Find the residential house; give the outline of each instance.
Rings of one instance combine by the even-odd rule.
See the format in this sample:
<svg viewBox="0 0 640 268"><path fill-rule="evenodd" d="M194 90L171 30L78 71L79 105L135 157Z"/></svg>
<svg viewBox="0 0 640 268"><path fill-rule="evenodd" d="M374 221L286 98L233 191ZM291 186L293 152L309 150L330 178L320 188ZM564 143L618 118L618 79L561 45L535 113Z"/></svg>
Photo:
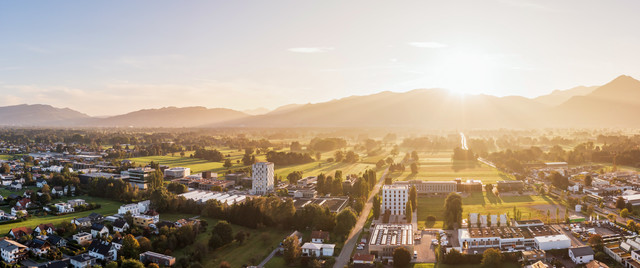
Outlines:
<svg viewBox="0 0 640 268"><path fill-rule="evenodd" d="M33 229L34 233L38 235L43 233L44 232L47 234L53 234L55 231L55 227L52 223L49 223L45 224L40 224Z"/></svg>
<svg viewBox="0 0 640 268"><path fill-rule="evenodd" d="M98 238L107 236L109 233L109 231L107 227L102 224L98 223L93 223L91 227L91 233L93 238Z"/></svg>
<svg viewBox="0 0 640 268"><path fill-rule="evenodd" d="M82 217L84 218L74 218L72 221L71 219L71 223L75 224L78 226L83 227L87 227L91 226L92 222L90 218L86 217Z"/></svg>
<svg viewBox="0 0 640 268"><path fill-rule="evenodd" d="M153 222L154 224L159 222L159 213L157 211L150 209L152 210L148 210L144 215L148 216L153 217Z"/></svg>
<svg viewBox="0 0 640 268"><path fill-rule="evenodd" d="M32 252L34 254L40 256L47 254L49 250L51 247L50 243L48 241L36 238L36 239L31 240L28 244L28 250Z"/></svg>
<svg viewBox="0 0 640 268"><path fill-rule="evenodd" d="M72 238L78 244L83 246L88 244L91 243L92 239L92 237L91 233L84 232L80 232L78 233L73 235Z"/></svg>
<svg viewBox="0 0 640 268"><path fill-rule="evenodd" d="M31 203L31 199L27 198L23 198L16 202L16 207L18 207L22 209L26 209L31 206L32 202Z"/></svg>
<svg viewBox="0 0 640 268"><path fill-rule="evenodd" d="M27 247L15 241L7 239L2 239L4 240L0 240L0 256L2 256L2 260L8 263L15 263L19 261L23 260L27 258Z"/></svg>
<svg viewBox="0 0 640 268"><path fill-rule="evenodd" d="M596 260L593 260L588 263L587 263L585 267L588 268L609 268L609 266L601 262Z"/></svg>
<svg viewBox="0 0 640 268"><path fill-rule="evenodd" d="M301 248L303 256L319 257L328 256L333 256L334 251L335 247L335 244L323 244L309 243L305 243Z"/></svg>
<svg viewBox="0 0 640 268"><path fill-rule="evenodd" d="M52 246L59 247L66 247L67 243L67 241L65 238L55 235L47 235L46 241L47 240Z"/></svg>
<svg viewBox="0 0 640 268"><path fill-rule="evenodd" d="M124 215L128 213L129 213L132 215L136 215L140 214L140 208L137 203L134 203L130 204L122 205L118 210L118 214Z"/></svg>
<svg viewBox="0 0 640 268"><path fill-rule="evenodd" d="M128 223L125 220L121 219L117 219L113 224L113 231L122 233L129 229L130 227Z"/></svg>
<svg viewBox="0 0 640 268"><path fill-rule="evenodd" d="M72 200L68 200L68 204L72 206L73 207L82 206L80 205L85 205L87 204L85 200L81 199L74 199Z"/></svg>
<svg viewBox="0 0 640 268"><path fill-rule="evenodd" d="M17 214L22 214L22 216L24 216L28 215L28 213L26 209L16 206L11 208L11 215L16 217L19 215Z"/></svg>
<svg viewBox="0 0 640 268"><path fill-rule="evenodd" d="M375 259L375 255L370 254L366 254L356 253L353 257L353 263L355 264L359 263L364 264L373 264Z"/></svg>
<svg viewBox="0 0 640 268"><path fill-rule="evenodd" d="M42 188L45 185L47 185L47 181L41 178L40 178L36 180L36 185L38 188Z"/></svg>
<svg viewBox="0 0 640 268"><path fill-rule="evenodd" d="M64 258L66 259L51 261L43 263L36 267L41 268L67 268L72 267L68 258Z"/></svg>
<svg viewBox="0 0 640 268"><path fill-rule="evenodd" d="M90 255L98 259L106 261L112 261L116 260L117 256L117 249L113 246L111 242L104 241L97 239L93 240L88 248L88 251Z"/></svg>
<svg viewBox="0 0 640 268"><path fill-rule="evenodd" d="M62 186L56 186L51 189L51 195L60 197L64 195L64 190Z"/></svg>
<svg viewBox="0 0 640 268"><path fill-rule="evenodd" d="M145 215L137 215L133 217L133 225L143 227L149 227L149 225L154 224L154 217Z"/></svg>
<svg viewBox="0 0 640 268"><path fill-rule="evenodd" d="M8 235L16 239L18 239L23 236L26 235L30 235L34 232L33 231L31 228L25 227L16 227L18 228L13 228L9 231Z"/></svg>
<svg viewBox="0 0 640 268"><path fill-rule="evenodd" d="M94 212L86 216L94 223L102 223L104 220L104 216L100 214Z"/></svg>
<svg viewBox="0 0 640 268"><path fill-rule="evenodd" d="M318 231L312 231L311 236L311 242L314 243L321 244L329 241L330 233L325 231L320 230Z"/></svg>
<svg viewBox="0 0 640 268"><path fill-rule="evenodd" d="M68 203L57 203L53 205L55 206L58 213L71 213L75 211L75 209Z"/></svg>
<svg viewBox="0 0 640 268"><path fill-rule="evenodd" d="M575 264L584 264L588 263L592 260L594 259L594 253L593 249L589 246L585 246L581 247L571 248L568 250L569 256Z"/></svg>
<svg viewBox="0 0 640 268"><path fill-rule="evenodd" d="M145 264L150 263L155 263L161 266L171 266L175 264L175 257L149 251L142 253L139 256L140 261Z"/></svg>
<svg viewBox="0 0 640 268"><path fill-rule="evenodd" d="M23 187L21 183L15 181L11 183L8 188L13 191L17 191L22 190Z"/></svg>
<svg viewBox="0 0 640 268"><path fill-rule="evenodd" d="M76 268L88 268L94 266L96 263L96 258L87 253L84 253L79 255L71 257L70 260L71 267Z"/></svg>
<svg viewBox="0 0 640 268"><path fill-rule="evenodd" d="M114 248L119 251L122 247L123 240L122 236L114 236L113 240L111 241Z"/></svg>

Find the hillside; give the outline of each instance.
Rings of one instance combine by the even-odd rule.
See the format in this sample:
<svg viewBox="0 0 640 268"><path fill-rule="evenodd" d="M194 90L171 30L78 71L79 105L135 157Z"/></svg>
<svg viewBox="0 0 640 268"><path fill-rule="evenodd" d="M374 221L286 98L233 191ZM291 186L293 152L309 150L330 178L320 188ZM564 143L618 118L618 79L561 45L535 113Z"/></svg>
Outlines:
<svg viewBox="0 0 640 268"><path fill-rule="evenodd" d="M204 107L185 107L183 108L169 107L157 109L149 109L141 110L125 114L96 120L90 124L93 126L110 127L120 126L118 127L165 127L169 128L182 127L195 127L207 124L220 123L226 121L247 117L248 115L244 113L230 109L218 108L208 109Z"/></svg>
<svg viewBox="0 0 640 268"><path fill-rule="evenodd" d="M570 89L564 90L555 90L549 94L540 96L533 99L538 102L544 104L551 106L556 106L561 104L565 102L571 98L575 96L583 96L588 94L592 92L600 86L579 86Z"/></svg>
<svg viewBox="0 0 640 268"><path fill-rule="evenodd" d="M0 108L0 125L9 126L64 126L73 124L73 123L91 118L87 115L68 108L57 108L49 105L35 104L31 105L25 104L1 107Z"/></svg>

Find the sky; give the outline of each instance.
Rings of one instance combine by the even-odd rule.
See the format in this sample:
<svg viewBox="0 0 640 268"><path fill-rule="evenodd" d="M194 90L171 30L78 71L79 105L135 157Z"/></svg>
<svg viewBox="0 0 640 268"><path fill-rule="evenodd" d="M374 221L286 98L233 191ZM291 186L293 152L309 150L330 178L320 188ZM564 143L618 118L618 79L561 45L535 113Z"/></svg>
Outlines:
<svg viewBox="0 0 640 268"><path fill-rule="evenodd" d="M638 33L640 1L536 1L532 0L404 1L346 1L342 0L304 1L166 1L162 0L132 1L75 1L0 1L0 105L31 104L39 103L71 108L93 116L120 114L146 108L197 106L230 108L240 110L264 107L271 109L290 103L314 103L355 95L365 95L385 91L403 92L419 88L444 88L458 93L475 94L539 96L557 89L566 89L581 85L601 85L624 73L640 79L640 37Z"/></svg>

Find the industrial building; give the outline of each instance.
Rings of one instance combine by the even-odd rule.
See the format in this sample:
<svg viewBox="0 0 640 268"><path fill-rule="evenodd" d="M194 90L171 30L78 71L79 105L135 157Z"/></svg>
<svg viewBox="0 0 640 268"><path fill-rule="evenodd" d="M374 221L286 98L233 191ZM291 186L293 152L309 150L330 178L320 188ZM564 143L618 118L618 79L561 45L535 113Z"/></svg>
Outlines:
<svg viewBox="0 0 640 268"><path fill-rule="evenodd" d="M379 224L371 231L371 235L369 243L369 253L376 255L382 258L388 258L392 257L393 251L399 247L404 247L410 251L408 252L413 252L414 247L413 228L411 224Z"/></svg>

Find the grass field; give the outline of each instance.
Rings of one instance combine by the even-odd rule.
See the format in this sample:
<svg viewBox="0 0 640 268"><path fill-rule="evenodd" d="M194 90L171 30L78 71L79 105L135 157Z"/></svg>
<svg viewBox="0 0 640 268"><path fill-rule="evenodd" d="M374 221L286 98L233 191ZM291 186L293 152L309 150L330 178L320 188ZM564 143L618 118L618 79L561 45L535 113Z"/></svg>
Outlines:
<svg viewBox="0 0 640 268"><path fill-rule="evenodd" d="M512 176L480 162L472 161L452 161L451 156L452 152L448 151L441 151L443 152L419 153L419 169L417 174L412 174L408 165L404 173L394 172L392 176L394 180L412 180L417 179L431 181L441 181L439 180L449 181L459 177L463 180L472 179L481 180L484 184L493 183L503 180L513 180Z"/></svg>
<svg viewBox="0 0 640 268"><path fill-rule="evenodd" d="M469 213L490 214L502 214L509 213L513 217L513 210L514 206L522 212L522 219L546 219L547 208L551 211L552 217L555 216L555 207L560 203L545 196L505 196L498 198L492 194L480 193L473 193L471 196L462 198L463 206L463 218L467 218ZM430 228L441 228L443 223L442 218L445 197L418 197L418 221L421 228L427 227ZM434 223L427 223L426 218L430 215L436 216L437 221ZM559 210L562 216L564 209Z"/></svg>
<svg viewBox="0 0 640 268"><path fill-rule="evenodd" d="M22 222L0 225L0 234L4 234L8 233L10 229L24 226L32 228L39 224L49 223L53 223L54 225L58 225L63 222L70 221L75 218L84 217L94 212L104 215L111 215L117 213L118 208L123 204L119 202L101 198L86 196L80 196L76 197L66 197L54 200L53 202L64 201L71 199L77 199L75 198L83 199L88 203L93 203L100 204L101 208L93 210L57 216L44 216L40 217L36 216L32 216L27 220ZM4 207L5 212L10 212L10 208Z"/></svg>
<svg viewBox="0 0 640 268"><path fill-rule="evenodd" d="M419 264L414 264L413 268L466 268L479 268L484 267L480 264L478 264L472 265L474 264L460 265L450 265L438 263L417 263ZM505 268L513 268L520 267L518 264L514 263L505 263L500 267Z"/></svg>
<svg viewBox="0 0 640 268"><path fill-rule="evenodd" d="M273 229L256 230L236 225L232 225L234 235L239 231L249 232L249 236L245 240L242 245L235 242L209 253L202 263L203 267L218 267L221 261L227 261L233 267L243 267L243 265L258 265L290 232ZM211 231L217 222L217 219L205 218L209 224L206 232L198 235L197 242L207 243L211 235ZM184 257L189 258L193 246L190 246L174 251L172 255L178 259ZM162 219L175 219L191 217L195 215L177 214L162 215Z"/></svg>
<svg viewBox="0 0 640 268"><path fill-rule="evenodd" d="M328 174L341 169L344 175L353 174L359 174L367 169L375 167L375 164L367 163L355 163L351 164L345 163L328 162L324 160L304 164L284 166L276 165L275 173L279 176L285 177L290 173L294 171L303 171L303 176L314 176L323 173ZM211 162L195 158L164 155L166 156L152 156L132 158L128 159L139 165L145 165L152 161L163 165L167 165L171 167L185 167L190 168L192 173L199 173L205 171L210 171L222 173L228 169L223 167L223 162ZM220 150L225 156L228 155L234 165L232 169L247 167L235 161L242 158L243 153L236 150ZM265 160L263 155L259 155L258 160ZM332 154L327 153L327 158Z"/></svg>

